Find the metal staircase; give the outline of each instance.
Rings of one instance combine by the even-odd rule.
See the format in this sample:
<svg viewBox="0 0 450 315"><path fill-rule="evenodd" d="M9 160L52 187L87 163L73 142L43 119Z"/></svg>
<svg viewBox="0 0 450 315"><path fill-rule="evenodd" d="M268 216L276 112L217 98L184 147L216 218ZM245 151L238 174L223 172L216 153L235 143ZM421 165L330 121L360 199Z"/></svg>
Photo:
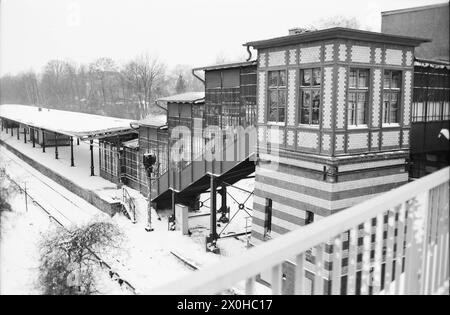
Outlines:
<svg viewBox="0 0 450 315"><path fill-rule="evenodd" d="M207 191L210 187L210 176L213 175L220 181L224 181L231 185L246 177L255 171L255 165L254 158L256 154L253 150L238 150L238 139L235 139L223 145L225 149L221 152L222 161L215 160L209 161L205 158L206 153L209 149L206 147L198 158L191 161L181 167L174 167L172 164L167 171L161 175L152 183L153 187L152 192L153 196L152 200L158 208L170 207L172 200L172 191L177 194L177 202L189 205L195 200L198 195ZM231 162L226 160L226 152L234 145L234 156Z"/></svg>

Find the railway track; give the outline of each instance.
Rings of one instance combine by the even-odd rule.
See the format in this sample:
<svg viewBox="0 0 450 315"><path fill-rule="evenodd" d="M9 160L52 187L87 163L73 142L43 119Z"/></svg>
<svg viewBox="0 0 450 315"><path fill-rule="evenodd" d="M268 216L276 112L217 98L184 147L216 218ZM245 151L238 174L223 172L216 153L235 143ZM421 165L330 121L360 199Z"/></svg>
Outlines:
<svg viewBox="0 0 450 315"><path fill-rule="evenodd" d="M4 152L2 152L2 163L6 167L11 167L11 163L15 165L32 177L27 179L27 183L34 181L44 185L53 195L52 201L38 196L42 195L34 189L32 185L27 187L24 185L19 183L19 180L15 179L5 171L1 175L5 177L8 181L18 188L21 193L26 193L25 198L29 199L32 203L50 218L51 222L67 230L72 226L80 223L84 220L92 219L92 214L87 211L65 196L59 191L31 171L24 165L3 153L9 153L3 147ZM105 269L112 280L118 283L122 289L125 289L133 294L137 294L136 288L128 281L122 277L108 263L92 251L91 249L87 248L96 259L101 267ZM62 212L59 208L61 206L55 206L53 202L64 202L70 204L70 207L76 208L76 212L70 215L66 212ZM74 220L74 215L78 217L80 213L84 213L82 220ZM117 258L116 260L119 264L123 265ZM59 200L55 200L55 193Z"/></svg>

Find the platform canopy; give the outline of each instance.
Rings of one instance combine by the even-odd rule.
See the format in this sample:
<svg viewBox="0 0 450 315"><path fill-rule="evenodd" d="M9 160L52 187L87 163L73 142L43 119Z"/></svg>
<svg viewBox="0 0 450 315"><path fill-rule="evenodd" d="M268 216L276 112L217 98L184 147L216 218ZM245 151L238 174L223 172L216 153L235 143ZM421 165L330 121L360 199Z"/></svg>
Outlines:
<svg viewBox="0 0 450 315"><path fill-rule="evenodd" d="M135 121L126 119L82 113L78 112L57 110L33 106L10 104L0 105L0 118L9 120L32 127L58 133L83 139L89 139L100 138L135 132L135 130L129 125Z"/></svg>
<svg viewBox="0 0 450 315"><path fill-rule="evenodd" d="M205 92L188 92L180 94L179 94L166 97L162 98L157 99L158 102L175 103L203 103L204 101L205 96Z"/></svg>

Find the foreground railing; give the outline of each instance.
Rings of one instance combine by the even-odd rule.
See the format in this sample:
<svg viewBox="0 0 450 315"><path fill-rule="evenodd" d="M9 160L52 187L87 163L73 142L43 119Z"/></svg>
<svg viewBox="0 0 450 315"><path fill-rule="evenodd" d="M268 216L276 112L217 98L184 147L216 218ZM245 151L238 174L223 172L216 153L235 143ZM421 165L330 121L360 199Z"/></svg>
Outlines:
<svg viewBox="0 0 450 315"><path fill-rule="evenodd" d="M219 264L207 267L174 282L151 291L150 294L215 294L243 286L246 294L259 293L259 283L260 275L270 272L269 282L273 294L291 293L304 294L311 289L311 293L316 295L327 294L439 294L448 290L449 268L449 167L350 208L255 247L238 257L223 258ZM294 269L293 276L282 272L290 266ZM289 287L294 289L289 293Z"/></svg>

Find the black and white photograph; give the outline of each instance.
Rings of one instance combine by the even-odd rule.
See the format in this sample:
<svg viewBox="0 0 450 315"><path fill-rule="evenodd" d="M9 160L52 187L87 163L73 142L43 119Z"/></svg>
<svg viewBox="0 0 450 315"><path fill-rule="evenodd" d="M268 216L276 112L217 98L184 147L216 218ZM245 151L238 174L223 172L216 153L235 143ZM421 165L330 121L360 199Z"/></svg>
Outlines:
<svg viewBox="0 0 450 315"><path fill-rule="evenodd" d="M302 302L300 295L449 295L449 161L450 115L449 2L441 0L318 0L0 0L0 295L144 295L156 304L159 296L168 296L164 308L169 311L230 312L247 310L265 312ZM276 296L289 295L282 303Z"/></svg>

